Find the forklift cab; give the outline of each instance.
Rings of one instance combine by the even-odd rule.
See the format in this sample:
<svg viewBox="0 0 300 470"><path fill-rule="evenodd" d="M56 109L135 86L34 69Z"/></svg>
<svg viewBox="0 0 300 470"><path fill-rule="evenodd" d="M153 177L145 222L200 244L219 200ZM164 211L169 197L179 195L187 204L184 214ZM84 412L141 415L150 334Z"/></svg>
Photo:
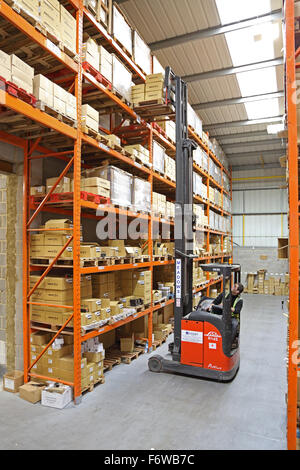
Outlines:
<svg viewBox="0 0 300 470"><path fill-rule="evenodd" d="M240 265L218 264L202 264L201 267L203 271L210 272L215 272L223 278L223 301L222 307L215 306L215 309L220 309L220 315L206 310L212 304L214 299L210 299L206 298L200 301L195 311L194 311L189 314L184 318L193 321L202 321L204 320L216 325L223 332L223 349L225 354L231 354L234 350L238 348L239 344L240 318L233 318L231 310L231 304L232 288L234 284L239 283L241 278Z"/></svg>

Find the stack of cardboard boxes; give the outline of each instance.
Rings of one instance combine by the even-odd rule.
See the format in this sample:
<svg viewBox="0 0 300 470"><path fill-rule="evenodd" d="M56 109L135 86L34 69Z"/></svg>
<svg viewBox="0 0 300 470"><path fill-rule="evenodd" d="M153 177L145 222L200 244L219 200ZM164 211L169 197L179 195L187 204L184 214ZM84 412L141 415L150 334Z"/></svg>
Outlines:
<svg viewBox="0 0 300 470"><path fill-rule="evenodd" d="M75 55L76 53L76 33L77 29L76 24L76 19L71 15L67 9L60 5L60 28L61 40L65 48Z"/></svg>
<svg viewBox="0 0 300 470"><path fill-rule="evenodd" d="M176 143L176 124L172 121L164 120L166 121L160 121L156 123L164 130L166 134L172 142Z"/></svg>
<svg viewBox="0 0 300 470"><path fill-rule="evenodd" d="M163 99L164 95L164 74L159 73L157 74L153 74L146 76L145 91L145 101L159 100Z"/></svg>
<svg viewBox="0 0 300 470"><path fill-rule="evenodd" d="M72 277L68 276L63 277L53 276L46 276L38 287L31 296L31 301L43 305L30 305L30 316L33 322L47 323L55 325L62 325L69 317L73 309L66 309L62 307L52 307L42 304L60 305L71 306L73 305L73 282ZM88 298L92 296L92 282L90 276L83 276L81 279L81 296L84 300L85 296ZM30 278L30 289L34 286L41 276L31 275ZM67 325L72 327L72 321Z"/></svg>
<svg viewBox="0 0 300 470"><path fill-rule="evenodd" d="M140 270L132 271L128 271L120 272L120 283L122 292L124 297L132 296L143 299L143 304L147 305L151 303L151 296L152 284L151 271L146 271Z"/></svg>
<svg viewBox="0 0 300 470"><path fill-rule="evenodd" d="M135 144L131 145L128 145L123 148L130 153L132 153L133 156L144 164L149 166L149 150L140 144Z"/></svg>
<svg viewBox="0 0 300 470"><path fill-rule="evenodd" d="M0 50L0 76L4 78L5 80L10 81L11 81L11 56Z"/></svg>
<svg viewBox="0 0 300 470"><path fill-rule="evenodd" d="M11 61L11 81L17 85L20 88L24 89L27 93L32 94L33 92L33 87L34 69L27 64L16 56L13 53L10 57ZM7 65L9 63L5 62Z"/></svg>
<svg viewBox="0 0 300 470"><path fill-rule="evenodd" d="M82 105L82 109L81 122L84 127L83 132L88 132L86 131L91 130L97 133L99 132L99 112L87 104L83 104L85 105Z"/></svg>
<svg viewBox="0 0 300 470"><path fill-rule="evenodd" d="M255 273L247 273L247 285L244 292L255 294L256 293L268 295L285 296L289 295L289 277L286 273L283 281L281 275L271 275L266 278L267 271L263 269Z"/></svg>
<svg viewBox="0 0 300 470"><path fill-rule="evenodd" d="M144 101L145 101L145 84L138 84L140 85L135 85L131 87L131 101L134 106L135 106Z"/></svg>
<svg viewBox="0 0 300 470"><path fill-rule="evenodd" d="M99 195L103 197L109 198L110 196L110 182L102 178L98 177L90 177L86 178L82 178L82 190L93 194Z"/></svg>
<svg viewBox="0 0 300 470"><path fill-rule="evenodd" d="M175 160L167 155L165 155L165 176L169 178L171 181L176 182L176 165Z"/></svg>
<svg viewBox="0 0 300 470"><path fill-rule="evenodd" d="M152 209L154 213L155 214L156 214L163 217L166 216L166 196L159 193L153 192L152 195Z"/></svg>
<svg viewBox="0 0 300 470"><path fill-rule="evenodd" d="M113 59L112 54L109 53L103 46L99 46L99 70L102 76L103 75L111 84L113 80Z"/></svg>
<svg viewBox="0 0 300 470"><path fill-rule="evenodd" d="M100 63L99 54L99 48L97 43L92 38L88 38L86 42L82 44L82 58L83 62L86 62L94 68L94 69L99 70L99 61Z"/></svg>
<svg viewBox="0 0 300 470"><path fill-rule="evenodd" d="M57 379L72 383L74 382L74 368L73 345L73 336L64 335L57 338L41 357L37 363L32 367L32 372L36 374L45 376L54 381ZM105 352L101 343L98 343L98 339L93 340L89 340L82 345L81 373L81 385L83 390L103 379L104 375L103 368L103 363ZM43 332L36 332L31 334L30 355L31 364L35 360L45 347L50 341L54 334ZM92 345L88 344L92 341Z"/></svg>
<svg viewBox="0 0 300 470"><path fill-rule="evenodd" d="M55 83L52 82L48 79L42 75L36 75L33 79L33 94L42 105L45 105L51 109L64 116L66 116L76 122L77 118L77 110L76 97Z"/></svg>

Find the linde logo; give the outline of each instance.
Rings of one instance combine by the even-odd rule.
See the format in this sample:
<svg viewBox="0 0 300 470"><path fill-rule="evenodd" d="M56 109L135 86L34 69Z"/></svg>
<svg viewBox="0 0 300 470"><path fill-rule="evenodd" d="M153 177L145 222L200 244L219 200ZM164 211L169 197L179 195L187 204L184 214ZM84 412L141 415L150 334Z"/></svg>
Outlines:
<svg viewBox="0 0 300 470"><path fill-rule="evenodd" d="M204 335L211 341L218 341L219 337L220 338L222 337L216 332L210 331L212 332L210 332Z"/></svg>
<svg viewBox="0 0 300 470"><path fill-rule="evenodd" d="M207 366L210 370L211 369L221 370L222 368L211 364L211 363Z"/></svg>

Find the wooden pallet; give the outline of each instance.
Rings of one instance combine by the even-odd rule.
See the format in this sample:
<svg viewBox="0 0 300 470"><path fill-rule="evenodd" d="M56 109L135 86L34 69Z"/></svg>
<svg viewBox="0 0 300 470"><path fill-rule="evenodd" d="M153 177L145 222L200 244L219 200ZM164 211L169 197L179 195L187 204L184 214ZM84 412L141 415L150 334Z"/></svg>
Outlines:
<svg viewBox="0 0 300 470"><path fill-rule="evenodd" d="M166 104L164 99L158 99L160 100L155 100L140 102L139 105L134 107L134 111L140 116L145 119L151 120L157 117L164 116L175 116L175 106L168 104Z"/></svg>
<svg viewBox="0 0 300 470"><path fill-rule="evenodd" d="M145 256L137 257L125 257L124 260L124 264L136 264L145 263L149 262L150 258L150 256L148 255L143 255Z"/></svg>
<svg viewBox="0 0 300 470"><path fill-rule="evenodd" d="M92 137L99 142L101 142L101 135L97 132L95 130L83 125L82 128L82 132Z"/></svg>
<svg viewBox="0 0 300 470"><path fill-rule="evenodd" d="M47 267L50 265L54 258L44 257L40 257L38 258L30 258L30 264L33 266L43 267ZM80 266L81 268L88 267L97 267L98 265L98 259L88 258L81 258L80 261ZM73 259L63 259L59 258L56 262L53 267L66 268L73 268Z"/></svg>
<svg viewBox="0 0 300 470"><path fill-rule="evenodd" d="M86 393L87 392L92 392L97 385L100 385L105 383L105 377L103 376L94 383L89 384L89 386L83 389L82 390L82 394Z"/></svg>
<svg viewBox="0 0 300 470"><path fill-rule="evenodd" d="M74 192L68 193L55 193L51 194L46 204L57 205L69 203L73 203ZM111 199L105 197L91 193L86 192L84 191L80 191L80 197L82 200L92 202L96 204L107 205L111 204ZM30 200L32 204L37 204L41 202L45 198L46 194L42 194L37 196L30 196Z"/></svg>
<svg viewBox="0 0 300 470"><path fill-rule="evenodd" d="M50 331L55 332L60 330L62 326L63 325L59 325L47 323L43 323L31 320L31 328L36 328L43 331ZM72 335L73 335L73 326L71 327L67 326L62 332L61 334Z"/></svg>
<svg viewBox="0 0 300 470"><path fill-rule="evenodd" d="M143 352L139 349L141 348L134 348L134 350L131 354L130 352L126 353L121 353L121 358L122 362L126 363L127 364L131 364L132 360L137 359L142 353Z"/></svg>

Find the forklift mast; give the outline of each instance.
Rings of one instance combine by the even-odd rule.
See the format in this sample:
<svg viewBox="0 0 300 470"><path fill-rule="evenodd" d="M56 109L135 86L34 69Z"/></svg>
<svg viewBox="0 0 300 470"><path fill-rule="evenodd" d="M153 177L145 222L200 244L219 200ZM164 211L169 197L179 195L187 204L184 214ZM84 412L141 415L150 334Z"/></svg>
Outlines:
<svg viewBox="0 0 300 470"><path fill-rule="evenodd" d="M175 75L169 66L166 69L165 82L167 98L172 102L172 98L175 97L176 126L176 187L175 220L174 234L175 242L175 297L174 320L174 342L172 354L174 360L180 360L181 334L181 322L182 318L193 310L193 257L193 239L195 228L195 219L193 215L193 150L196 150L197 144L192 140L188 138L188 129L187 114L188 100L187 85L180 77Z"/></svg>

